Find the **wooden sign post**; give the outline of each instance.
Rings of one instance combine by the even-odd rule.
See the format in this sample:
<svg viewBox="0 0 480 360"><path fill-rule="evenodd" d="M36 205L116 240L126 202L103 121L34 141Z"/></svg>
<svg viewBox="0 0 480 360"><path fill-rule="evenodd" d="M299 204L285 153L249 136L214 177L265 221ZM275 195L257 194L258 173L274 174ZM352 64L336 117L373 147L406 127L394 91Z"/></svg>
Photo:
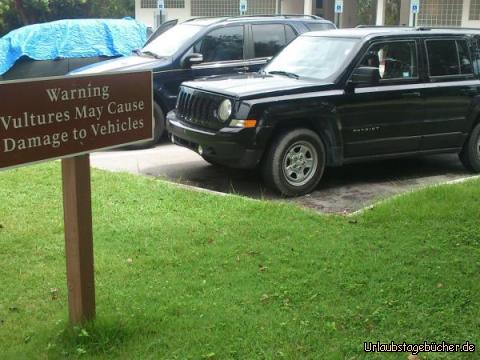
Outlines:
<svg viewBox="0 0 480 360"><path fill-rule="evenodd" d="M152 74L148 71L140 72L43 79L32 81L6 82L0 84L0 170L53 159L62 159L65 238L69 315L71 323L78 324L93 320L96 314L95 295L90 166L89 153L96 150L111 148L153 139L153 113Z"/></svg>
<svg viewBox="0 0 480 360"><path fill-rule="evenodd" d="M95 316L95 297L94 274L91 193L90 168L89 154L62 160L62 173L63 183L65 238L68 295L69 301L69 314L71 322L80 323L93 320Z"/></svg>

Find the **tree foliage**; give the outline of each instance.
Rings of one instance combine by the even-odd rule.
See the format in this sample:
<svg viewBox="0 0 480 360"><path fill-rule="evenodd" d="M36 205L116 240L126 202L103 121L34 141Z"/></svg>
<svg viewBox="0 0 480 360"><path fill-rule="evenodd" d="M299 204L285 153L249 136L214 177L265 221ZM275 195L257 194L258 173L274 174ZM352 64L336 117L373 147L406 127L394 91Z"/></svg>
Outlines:
<svg viewBox="0 0 480 360"><path fill-rule="evenodd" d="M364 25L368 25L375 24L375 20L376 12L377 1L375 0L358 0L358 23Z"/></svg>
<svg viewBox="0 0 480 360"><path fill-rule="evenodd" d="M120 18L134 15L134 0L0 0L0 36L14 29L25 25L42 22L64 19L91 18Z"/></svg>

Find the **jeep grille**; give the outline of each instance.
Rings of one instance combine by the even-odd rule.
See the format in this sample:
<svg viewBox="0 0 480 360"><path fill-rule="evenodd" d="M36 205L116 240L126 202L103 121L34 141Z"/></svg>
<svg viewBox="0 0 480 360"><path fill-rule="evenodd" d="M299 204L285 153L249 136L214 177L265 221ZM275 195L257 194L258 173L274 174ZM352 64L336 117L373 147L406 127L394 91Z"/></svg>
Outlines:
<svg viewBox="0 0 480 360"><path fill-rule="evenodd" d="M222 97L212 94L189 88L181 87L181 92L180 90L177 106L177 112L183 121L200 127L218 130L226 125L217 118L216 114L218 107L223 99Z"/></svg>

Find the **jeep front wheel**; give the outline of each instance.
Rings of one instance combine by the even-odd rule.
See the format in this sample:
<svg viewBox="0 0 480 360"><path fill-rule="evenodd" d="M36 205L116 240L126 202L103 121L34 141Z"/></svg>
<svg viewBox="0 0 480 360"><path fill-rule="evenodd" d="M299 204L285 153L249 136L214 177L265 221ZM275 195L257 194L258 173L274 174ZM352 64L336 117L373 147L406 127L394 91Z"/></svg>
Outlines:
<svg viewBox="0 0 480 360"><path fill-rule="evenodd" d="M475 172L480 172L480 124L478 124L471 133L469 138L466 142L463 149L459 155L460 159L465 167L469 170Z"/></svg>
<svg viewBox="0 0 480 360"><path fill-rule="evenodd" d="M267 184L278 191L285 196L299 196L313 191L321 179L324 173L326 158L324 145L318 134L308 129L295 129L279 136L272 144L265 157L262 170L264 179Z"/></svg>

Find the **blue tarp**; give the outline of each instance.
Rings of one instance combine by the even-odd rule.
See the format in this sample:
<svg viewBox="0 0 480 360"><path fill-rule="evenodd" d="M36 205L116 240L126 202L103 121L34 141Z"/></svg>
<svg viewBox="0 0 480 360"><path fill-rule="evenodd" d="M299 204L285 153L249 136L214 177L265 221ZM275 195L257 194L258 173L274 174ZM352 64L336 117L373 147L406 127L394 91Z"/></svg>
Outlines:
<svg viewBox="0 0 480 360"><path fill-rule="evenodd" d="M132 50L143 47L146 40L147 27L131 18L123 19L97 19L63 20L47 23L26 26L12 31L0 39L0 76L8 71L20 57L25 56L35 60L52 60L62 58L91 57L104 56L115 56L131 54Z"/></svg>

